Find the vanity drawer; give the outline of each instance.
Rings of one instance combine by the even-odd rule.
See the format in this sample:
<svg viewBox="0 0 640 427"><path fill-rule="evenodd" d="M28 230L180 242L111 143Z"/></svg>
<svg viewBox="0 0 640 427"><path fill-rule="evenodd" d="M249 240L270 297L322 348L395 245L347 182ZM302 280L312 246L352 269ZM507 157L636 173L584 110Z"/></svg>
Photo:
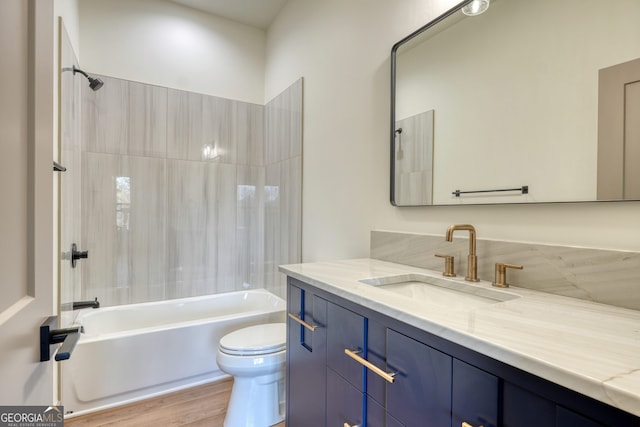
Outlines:
<svg viewBox="0 0 640 427"><path fill-rule="evenodd" d="M365 325L366 321L364 317L335 304L328 303L328 315L329 323L327 329L327 366L340 375L361 392L365 392L363 377L365 368L355 360L348 356L344 350L356 351L358 355L364 357L365 334L366 330Z"/></svg>
<svg viewBox="0 0 640 427"><path fill-rule="evenodd" d="M363 417L363 393L330 368L327 371L327 426L363 426L364 422Z"/></svg>
<svg viewBox="0 0 640 427"><path fill-rule="evenodd" d="M451 394L452 358L448 355L391 329L387 329L387 371L391 371L396 373L393 383L388 383L386 387L386 409L389 414L406 425L413 426L444 426L451 425Z"/></svg>
<svg viewBox="0 0 640 427"><path fill-rule="evenodd" d="M464 425L490 427L498 427L499 378L475 367L454 358L453 362L452 383L452 426L457 427Z"/></svg>
<svg viewBox="0 0 640 427"><path fill-rule="evenodd" d="M574 412L560 406L557 406L556 411L556 427L604 427L603 425Z"/></svg>
<svg viewBox="0 0 640 427"><path fill-rule="evenodd" d="M503 412L503 427L530 427L551 426L555 426L555 404L552 402L524 389L507 382L504 383Z"/></svg>
<svg viewBox="0 0 640 427"><path fill-rule="evenodd" d="M369 396L367 396L367 422L366 427L405 427L403 424L391 416L379 403L374 400Z"/></svg>

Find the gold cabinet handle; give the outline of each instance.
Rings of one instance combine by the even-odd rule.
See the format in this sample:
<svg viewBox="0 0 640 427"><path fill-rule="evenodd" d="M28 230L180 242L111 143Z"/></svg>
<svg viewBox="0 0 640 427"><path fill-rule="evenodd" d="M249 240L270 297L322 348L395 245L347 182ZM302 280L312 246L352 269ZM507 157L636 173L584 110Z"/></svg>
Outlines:
<svg viewBox="0 0 640 427"><path fill-rule="evenodd" d="M461 427L473 427L473 425L466 422L462 422ZM481 424L479 427L483 427Z"/></svg>
<svg viewBox="0 0 640 427"><path fill-rule="evenodd" d="M344 427L360 427L360 425L350 425L349 423L345 422L343 426Z"/></svg>
<svg viewBox="0 0 640 427"><path fill-rule="evenodd" d="M307 329L312 332L317 328L317 325L312 325L308 323L303 320L298 316L292 313L288 313L288 316L298 323L303 326Z"/></svg>
<svg viewBox="0 0 640 427"><path fill-rule="evenodd" d="M357 354L362 352L345 349L344 352L350 357L367 368L390 383L393 383L395 378L396 373L394 372L389 373L384 371L365 359Z"/></svg>

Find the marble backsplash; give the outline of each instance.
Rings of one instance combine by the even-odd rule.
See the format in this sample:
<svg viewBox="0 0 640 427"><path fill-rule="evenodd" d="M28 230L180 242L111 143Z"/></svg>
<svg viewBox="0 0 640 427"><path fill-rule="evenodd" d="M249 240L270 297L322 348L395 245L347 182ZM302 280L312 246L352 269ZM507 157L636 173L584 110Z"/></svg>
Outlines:
<svg viewBox="0 0 640 427"><path fill-rule="evenodd" d="M507 269L507 280L510 285L616 306L640 310L640 253L572 247L490 240L477 238L478 276L481 280L494 281L495 263L507 263L524 265L524 270ZM444 271L444 260L434 254L454 255L455 259L455 273L463 278L466 274L469 243L465 233L455 234L453 242L446 242L443 235L432 235L385 231L371 231L371 258L440 271Z"/></svg>

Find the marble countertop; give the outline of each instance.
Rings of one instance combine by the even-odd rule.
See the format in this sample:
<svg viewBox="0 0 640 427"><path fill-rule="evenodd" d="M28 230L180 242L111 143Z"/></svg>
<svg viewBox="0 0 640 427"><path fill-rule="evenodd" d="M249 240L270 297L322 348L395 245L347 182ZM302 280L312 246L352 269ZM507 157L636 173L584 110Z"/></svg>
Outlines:
<svg viewBox="0 0 640 427"><path fill-rule="evenodd" d="M358 281L364 279L405 274L422 274L442 279L440 272L372 259L356 259L340 261L296 264L280 266L281 272L348 300L359 304L518 368L633 414L640 416L640 311L622 308L515 287L503 290L519 298L478 307L447 309L427 305L424 301L409 298ZM490 282L482 281L471 286L495 290ZM463 278L457 277L451 280L466 283Z"/></svg>

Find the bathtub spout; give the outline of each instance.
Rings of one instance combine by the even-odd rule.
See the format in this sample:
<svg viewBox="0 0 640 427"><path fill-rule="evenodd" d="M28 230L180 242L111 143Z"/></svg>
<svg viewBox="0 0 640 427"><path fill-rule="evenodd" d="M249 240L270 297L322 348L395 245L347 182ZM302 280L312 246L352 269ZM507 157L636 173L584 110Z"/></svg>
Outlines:
<svg viewBox="0 0 640 427"><path fill-rule="evenodd" d="M73 302L72 305L72 309L74 310L86 308L99 308L100 304L97 298L97 296L94 301L89 301Z"/></svg>

